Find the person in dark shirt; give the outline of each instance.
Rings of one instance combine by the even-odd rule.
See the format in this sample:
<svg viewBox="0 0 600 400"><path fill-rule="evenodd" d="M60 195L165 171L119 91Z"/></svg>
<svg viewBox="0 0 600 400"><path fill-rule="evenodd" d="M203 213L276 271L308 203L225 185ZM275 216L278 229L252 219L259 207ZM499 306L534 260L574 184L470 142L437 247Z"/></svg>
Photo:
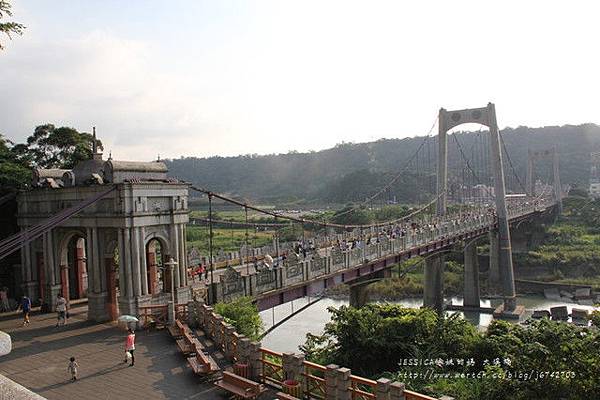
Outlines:
<svg viewBox="0 0 600 400"><path fill-rule="evenodd" d="M30 322L29 316L31 309L31 301L27 296L23 296L19 305L19 308L22 310L23 314L23 326L28 325Z"/></svg>

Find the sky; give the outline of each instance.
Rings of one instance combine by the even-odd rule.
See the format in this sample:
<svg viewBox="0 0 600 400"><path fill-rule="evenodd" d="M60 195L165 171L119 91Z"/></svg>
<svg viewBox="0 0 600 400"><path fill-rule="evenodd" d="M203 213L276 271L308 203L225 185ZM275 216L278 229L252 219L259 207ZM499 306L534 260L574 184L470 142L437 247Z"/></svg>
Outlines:
<svg viewBox="0 0 600 400"><path fill-rule="evenodd" d="M364 1L302 1L94 0L13 0L13 20L27 25L24 35L10 41L0 38L6 49L0 53L0 132L14 141L24 141L37 125L51 123L89 132L95 125L106 150L117 160L145 160L199 156L281 153L325 149L340 143L425 135L429 132L441 106L449 110L483 106L494 101L500 127L599 123L600 57L597 22L600 2L594 1Z"/></svg>

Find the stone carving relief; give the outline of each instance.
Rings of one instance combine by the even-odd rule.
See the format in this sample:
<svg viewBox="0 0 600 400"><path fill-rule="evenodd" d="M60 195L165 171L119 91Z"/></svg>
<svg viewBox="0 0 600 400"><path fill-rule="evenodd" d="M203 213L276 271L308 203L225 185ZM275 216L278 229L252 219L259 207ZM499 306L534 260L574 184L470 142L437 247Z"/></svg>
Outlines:
<svg viewBox="0 0 600 400"><path fill-rule="evenodd" d="M291 251L288 255L285 261L286 264L290 265L299 263L300 261L299 257L295 252Z"/></svg>
<svg viewBox="0 0 600 400"><path fill-rule="evenodd" d="M313 257L311 264L311 272L321 271L325 271L326 267L326 263L327 259L322 257L316 252Z"/></svg>
<svg viewBox="0 0 600 400"><path fill-rule="evenodd" d="M344 254L339 247L334 247L331 252L332 265L336 265L341 264L344 262Z"/></svg>
<svg viewBox="0 0 600 400"><path fill-rule="evenodd" d="M389 252L391 249L391 242L388 238L384 236L380 241L381 245L382 252Z"/></svg>
<svg viewBox="0 0 600 400"><path fill-rule="evenodd" d="M286 267L286 279L290 279L298 277L303 275L303 265L302 263L298 263L296 264L288 264Z"/></svg>
<svg viewBox="0 0 600 400"><path fill-rule="evenodd" d="M242 275L233 268L229 266L221 277L220 280L222 286L223 296L238 294L239 293L244 294L244 286L243 279Z"/></svg>
<svg viewBox="0 0 600 400"><path fill-rule="evenodd" d="M147 197L144 197L140 196L138 197L137 197L134 203L134 211L137 212L147 212L148 210Z"/></svg>

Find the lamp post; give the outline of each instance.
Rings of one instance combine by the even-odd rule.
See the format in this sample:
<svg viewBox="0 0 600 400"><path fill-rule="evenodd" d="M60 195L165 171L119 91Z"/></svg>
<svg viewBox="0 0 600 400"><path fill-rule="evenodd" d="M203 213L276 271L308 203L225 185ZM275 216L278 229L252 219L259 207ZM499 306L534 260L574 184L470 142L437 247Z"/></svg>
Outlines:
<svg viewBox="0 0 600 400"><path fill-rule="evenodd" d="M169 318L169 323L173 323L175 319L175 308L174 277L173 275L174 271L174 267L178 264L171 256L167 262L163 264L168 267L170 282L171 299L169 309L168 320Z"/></svg>

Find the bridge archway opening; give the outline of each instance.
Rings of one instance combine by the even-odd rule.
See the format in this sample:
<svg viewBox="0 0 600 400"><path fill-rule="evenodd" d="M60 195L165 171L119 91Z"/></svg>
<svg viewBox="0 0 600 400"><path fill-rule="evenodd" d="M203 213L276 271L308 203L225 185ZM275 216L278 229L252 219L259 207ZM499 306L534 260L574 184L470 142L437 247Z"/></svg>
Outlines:
<svg viewBox="0 0 600 400"><path fill-rule="evenodd" d="M88 279L86 245L86 236L80 232L69 232L62 242L59 250L60 264L60 274L61 294L68 300L87 298L88 283Z"/></svg>
<svg viewBox="0 0 600 400"><path fill-rule="evenodd" d="M171 288L169 271L164 268L164 264L168 259L166 252L168 248L163 239L158 237L154 237L149 240L145 246L146 256L146 265L149 294L153 295L163 293L170 293Z"/></svg>

